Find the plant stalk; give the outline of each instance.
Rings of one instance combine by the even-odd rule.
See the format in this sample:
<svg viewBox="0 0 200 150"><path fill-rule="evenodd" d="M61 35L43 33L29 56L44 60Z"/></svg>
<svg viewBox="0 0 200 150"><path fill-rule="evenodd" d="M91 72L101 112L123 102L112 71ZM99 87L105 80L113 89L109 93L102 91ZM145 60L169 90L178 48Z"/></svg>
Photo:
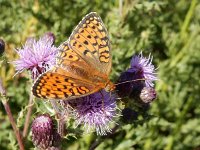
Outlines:
<svg viewBox="0 0 200 150"><path fill-rule="evenodd" d="M29 125L31 123L29 123L32 112L33 104L33 96L31 92L29 99L28 110L26 117L25 123L23 131L23 137L25 138L27 136Z"/></svg>
<svg viewBox="0 0 200 150"><path fill-rule="evenodd" d="M12 114L8 101L8 99L6 97L6 91L4 87L3 86L1 78L0 79L0 91L2 102L3 104L7 114L12 127L14 131L14 133L17 139L19 146L20 150L24 150L24 147L22 139L20 133L19 129L17 127Z"/></svg>

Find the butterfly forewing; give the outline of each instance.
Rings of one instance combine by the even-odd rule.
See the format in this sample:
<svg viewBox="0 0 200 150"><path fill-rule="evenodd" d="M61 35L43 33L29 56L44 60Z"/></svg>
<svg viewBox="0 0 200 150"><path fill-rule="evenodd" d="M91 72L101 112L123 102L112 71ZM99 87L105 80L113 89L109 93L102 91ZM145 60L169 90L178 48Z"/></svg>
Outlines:
<svg viewBox="0 0 200 150"><path fill-rule="evenodd" d="M71 35L69 39L69 45L71 49L72 49L86 61L92 66L93 66L102 73L109 74L111 69L111 52L109 39L107 31L101 19L96 13L93 12L89 14L80 22Z"/></svg>
<svg viewBox="0 0 200 150"><path fill-rule="evenodd" d="M69 41L65 42L59 46L59 51L57 55L56 61L56 65L59 67L64 67L74 63L75 61L75 63L80 62L81 64L85 64L88 68L89 64L80 57L76 52L69 48L68 42Z"/></svg>

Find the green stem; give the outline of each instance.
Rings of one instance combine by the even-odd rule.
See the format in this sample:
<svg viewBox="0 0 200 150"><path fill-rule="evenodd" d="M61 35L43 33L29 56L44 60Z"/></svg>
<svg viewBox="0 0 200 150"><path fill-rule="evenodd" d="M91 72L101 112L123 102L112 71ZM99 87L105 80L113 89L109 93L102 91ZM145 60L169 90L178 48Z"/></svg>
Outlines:
<svg viewBox="0 0 200 150"><path fill-rule="evenodd" d="M181 39L184 39L185 38L187 33L186 32L188 31L186 31L192 18L194 12L197 2L197 0L192 0L190 7L187 13L184 21L181 29Z"/></svg>

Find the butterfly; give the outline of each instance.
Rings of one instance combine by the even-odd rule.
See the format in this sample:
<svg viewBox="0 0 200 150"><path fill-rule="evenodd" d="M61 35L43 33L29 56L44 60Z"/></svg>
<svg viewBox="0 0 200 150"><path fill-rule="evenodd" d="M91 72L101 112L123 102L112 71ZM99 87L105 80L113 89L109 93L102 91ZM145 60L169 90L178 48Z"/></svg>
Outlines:
<svg viewBox="0 0 200 150"><path fill-rule="evenodd" d="M33 85L32 90L33 95L40 98L51 99L62 99L67 100L71 99L78 98L97 92L103 89L110 91L114 90L115 86L109 79L109 75L111 70L112 64L110 42L107 30L103 22L96 12L91 12L83 18L74 30L67 41L63 43L59 46L59 51L56 58L56 65L46 72L40 75L36 80Z"/></svg>

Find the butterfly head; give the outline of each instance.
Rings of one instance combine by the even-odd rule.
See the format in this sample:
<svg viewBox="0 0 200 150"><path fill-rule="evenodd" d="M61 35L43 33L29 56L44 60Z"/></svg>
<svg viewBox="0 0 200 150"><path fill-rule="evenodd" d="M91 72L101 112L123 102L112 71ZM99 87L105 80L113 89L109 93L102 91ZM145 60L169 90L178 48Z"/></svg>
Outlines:
<svg viewBox="0 0 200 150"><path fill-rule="evenodd" d="M115 89L115 85L110 81L106 84L105 91L110 92L108 91L113 91Z"/></svg>

